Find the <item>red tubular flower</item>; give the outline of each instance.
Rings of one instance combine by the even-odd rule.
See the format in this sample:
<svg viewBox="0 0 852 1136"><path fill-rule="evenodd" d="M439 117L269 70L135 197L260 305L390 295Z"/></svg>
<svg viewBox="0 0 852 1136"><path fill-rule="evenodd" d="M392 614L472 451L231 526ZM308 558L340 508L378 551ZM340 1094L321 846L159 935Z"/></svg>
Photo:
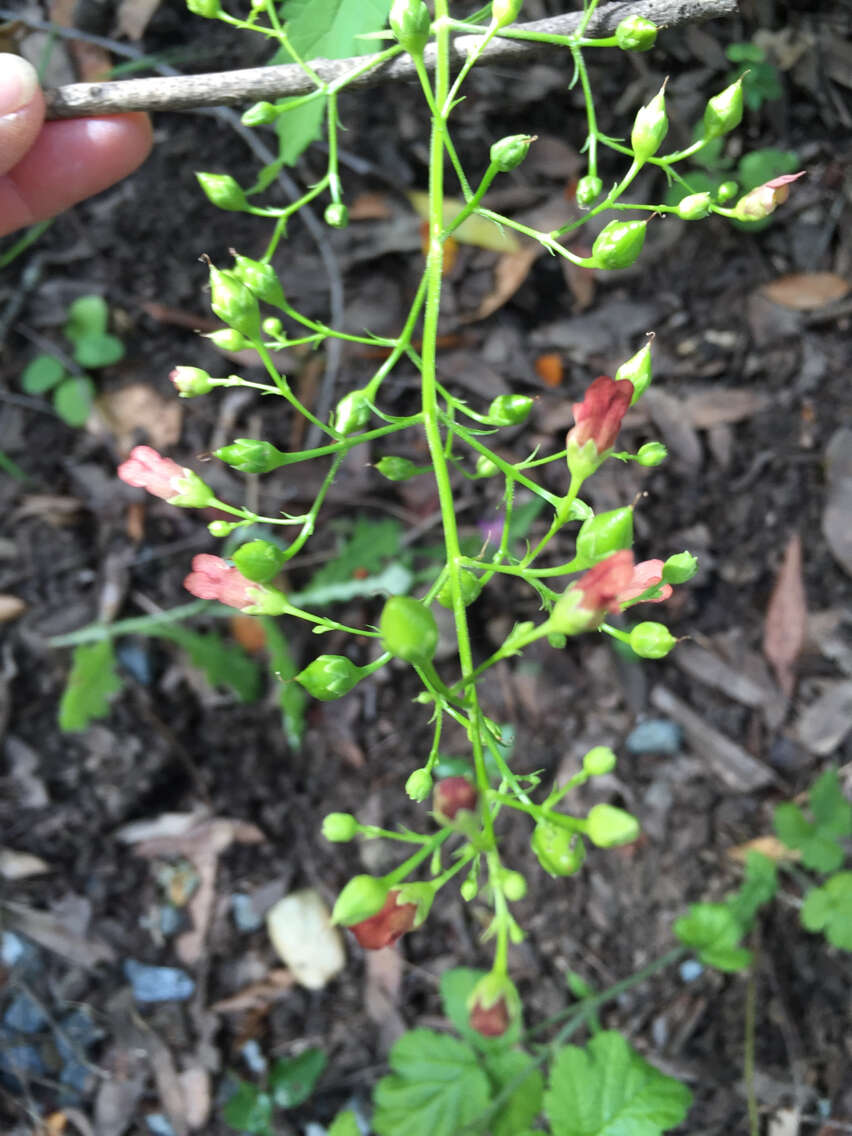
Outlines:
<svg viewBox="0 0 852 1136"><path fill-rule="evenodd" d="M145 489L152 494L166 500L180 496L183 490L183 483L186 478L192 476L192 471L182 467L172 460L164 457L151 447L140 445L131 450L130 457L117 468L118 477L129 485Z"/></svg>
<svg viewBox="0 0 852 1136"><path fill-rule="evenodd" d="M360 944L365 949L376 950L393 945L401 936L413 927L417 911L417 905L413 903L396 904L400 894L399 890L391 890L381 910L374 915L349 927Z"/></svg>
<svg viewBox="0 0 852 1136"><path fill-rule="evenodd" d="M603 375L595 379L586 391L583 401L573 405L575 425L567 435L566 444L582 449L588 441L592 440L599 456L612 448L634 392L633 384L625 379L618 381Z"/></svg>
<svg viewBox="0 0 852 1136"><path fill-rule="evenodd" d="M485 1037L498 1037L504 1034L511 1023L511 1014L505 998L501 997L492 1006L486 1007L479 1001L474 1002L469 1015L469 1023L470 1027Z"/></svg>
<svg viewBox="0 0 852 1136"><path fill-rule="evenodd" d="M801 171L795 174L781 175L753 189L738 201L734 208L735 216L742 220L759 220L770 215L781 204L787 200L790 191L789 186L804 175L806 171Z"/></svg>
<svg viewBox="0 0 852 1136"><path fill-rule="evenodd" d="M623 604L635 599L649 589L662 582L663 560L653 559L635 565L630 583L619 595L619 602ZM664 584L657 595L647 598L644 602L651 602L658 603L668 599L672 592L672 587L668 584Z"/></svg>
<svg viewBox="0 0 852 1136"><path fill-rule="evenodd" d="M476 788L466 777L458 776L443 779L436 784L433 797L433 808L438 817L452 821L461 810L474 811L476 807L478 797Z"/></svg>
<svg viewBox="0 0 852 1136"><path fill-rule="evenodd" d="M571 590L581 591L582 597L579 607L587 611L598 613L602 616L607 612L616 613L621 610L622 595L632 584L635 570L633 553L628 548L615 552L591 568L571 584Z"/></svg>
<svg viewBox="0 0 852 1136"><path fill-rule="evenodd" d="M222 558L207 554L199 554L194 557L192 563L192 572L184 579L184 586L191 594L203 599L214 599L226 605L243 610L254 607L258 601L258 593L263 591L263 587L253 583L244 577L236 567L230 566Z"/></svg>

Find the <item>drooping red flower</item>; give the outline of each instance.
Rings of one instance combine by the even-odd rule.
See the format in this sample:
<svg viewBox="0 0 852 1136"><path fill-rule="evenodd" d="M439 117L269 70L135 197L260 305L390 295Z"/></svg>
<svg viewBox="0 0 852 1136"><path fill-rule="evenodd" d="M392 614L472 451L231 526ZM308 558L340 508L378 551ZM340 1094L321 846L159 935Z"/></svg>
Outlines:
<svg viewBox="0 0 852 1136"><path fill-rule="evenodd" d="M466 777L460 776L442 779L436 785L433 796L433 811L441 818L448 820L454 820L458 812L463 810L472 811L476 808L478 796L476 788Z"/></svg>
<svg viewBox="0 0 852 1136"><path fill-rule="evenodd" d="M186 478L193 476L191 471L178 465L175 461L164 457L151 447L142 444L133 448L128 459L119 466L117 472L119 478L129 485L145 489L152 494L166 500L181 496Z"/></svg>
<svg viewBox="0 0 852 1136"><path fill-rule="evenodd" d="M184 579L184 586L191 594L203 599L217 600L222 603L242 610L253 607L258 603L258 593L263 592L262 586L251 582L240 573L237 568L229 565L222 558L207 554L200 554L193 557L191 573Z"/></svg>
<svg viewBox="0 0 852 1136"><path fill-rule="evenodd" d="M592 439L599 455L611 450L634 392L633 383L625 379L617 381L603 374L595 379L586 391L582 402L573 404L575 425L567 434L566 445L574 444L581 449Z"/></svg>
<svg viewBox="0 0 852 1136"><path fill-rule="evenodd" d="M504 1035L511 1023L511 1014L505 998L501 997L487 1008L479 1001L475 1001L470 1011L469 1018L470 1027L485 1037L498 1037Z"/></svg>
<svg viewBox="0 0 852 1136"><path fill-rule="evenodd" d="M349 927L363 949L376 950L393 945L401 936L413 927L417 911L417 905L413 903L396 904L400 894L399 890L391 890L381 910L374 915Z"/></svg>
<svg viewBox="0 0 852 1136"><path fill-rule="evenodd" d="M663 561L658 559L651 559L635 565L630 583L627 588L620 593L619 600L621 604L635 599L650 588L662 583ZM647 598L644 602L658 603L668 599L672 592L672 586L664 583L658 595Z"/></svg>
<svg viewBox="0 0 852 1136"><path fill-rule="evenodd" d="M635 569L633 553L628 548L614 552L605 559L597 563L571 584L571 590L578 590L583 594L579 607L587 611L603 614L620 612L623 593L632 585Z"/></svg>

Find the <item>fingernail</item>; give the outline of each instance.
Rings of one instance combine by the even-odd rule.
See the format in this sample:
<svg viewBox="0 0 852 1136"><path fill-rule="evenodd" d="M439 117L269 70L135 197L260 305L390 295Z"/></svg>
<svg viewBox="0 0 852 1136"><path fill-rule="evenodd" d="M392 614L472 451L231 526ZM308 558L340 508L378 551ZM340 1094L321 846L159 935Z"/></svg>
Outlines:
<svg viewBox="0 0 852 1136"><path fill-rule="evenodd" d="M39 85L36 71L31 64L18 55L10 53L0 53L0 116L11 114L19 110L31 101L35 95Z"/></svg>

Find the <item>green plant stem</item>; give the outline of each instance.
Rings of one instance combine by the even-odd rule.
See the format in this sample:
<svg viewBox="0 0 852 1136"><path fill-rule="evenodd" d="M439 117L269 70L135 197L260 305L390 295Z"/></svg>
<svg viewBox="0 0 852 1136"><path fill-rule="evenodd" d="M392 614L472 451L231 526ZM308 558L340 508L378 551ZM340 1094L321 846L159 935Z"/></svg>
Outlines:
<svg viewBox="0 0 852 1136"><path fill-rule="evenodd" d="M413 871L452 835L452 829L445 829L437 833L432 834L422 848L382 878L392 887L403 880Z"/></svg>

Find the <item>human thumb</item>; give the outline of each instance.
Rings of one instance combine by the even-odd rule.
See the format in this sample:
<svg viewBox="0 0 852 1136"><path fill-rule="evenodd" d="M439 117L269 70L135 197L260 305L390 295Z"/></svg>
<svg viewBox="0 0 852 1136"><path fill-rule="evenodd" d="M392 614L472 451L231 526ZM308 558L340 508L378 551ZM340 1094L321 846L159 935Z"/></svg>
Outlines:
<svg viewBox="0 0 852 1136"><path fill-rule="evenodd" d="M14 168L31 147L41 128L44 116L44 102L35 68L23 58L15 54L0 51L0 175Z"/></svg>

